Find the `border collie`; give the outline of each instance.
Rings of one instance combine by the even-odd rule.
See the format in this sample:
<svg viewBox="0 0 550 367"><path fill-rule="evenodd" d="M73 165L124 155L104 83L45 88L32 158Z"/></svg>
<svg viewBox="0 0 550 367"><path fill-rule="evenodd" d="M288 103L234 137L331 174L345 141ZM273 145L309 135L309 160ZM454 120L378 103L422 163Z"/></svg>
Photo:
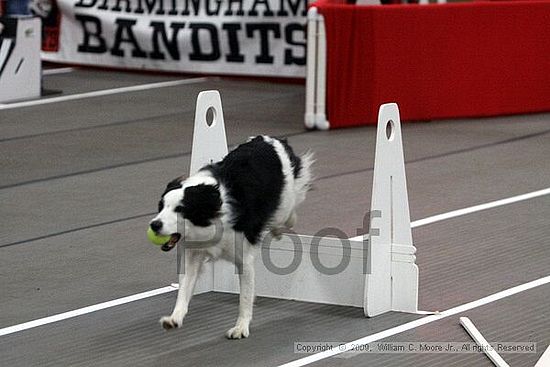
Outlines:
<svg viewBox="0 0 550 367"><path fill-rule="evenodd" d="M179 276L179 288L176 304L172 314L161 318L160 323L165 330L182 326L201 266L207 260L225 259L234 263L238 270L240 287L239 312L235 326L226 332L227 339L248 338L254 298L254 258L264 234L269 231L274 238L280 238L283 229L293 227L296 221L296 208L305 198L306 192L310 189L312 178L310 168L313 159L309 152L299 158L285 140L264 136L257 136L240 145L219 162L205 166L196 174L186 179L178 178L169 183L159 203L159 213L150 223L151 229L160 235L170 236L170 240L161 249L168 252L183 237L184 261L184 270Z"/></svg>

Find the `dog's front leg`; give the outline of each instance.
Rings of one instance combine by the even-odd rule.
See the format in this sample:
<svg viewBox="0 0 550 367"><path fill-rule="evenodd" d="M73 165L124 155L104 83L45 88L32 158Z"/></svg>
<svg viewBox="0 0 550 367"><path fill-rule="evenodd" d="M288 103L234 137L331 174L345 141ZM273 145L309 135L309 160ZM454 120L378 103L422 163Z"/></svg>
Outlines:
<svg viewBox="0 0 550 367"><path fill-rule="evenodd" d="M227 331L226 337L230 339L237 339L249 337L249 325L252 318L254 297L254 260L253 256L250 256L244 260L242 265L237 267L240 271L239 277L240 285L239 312L238 318L234 327Z"/></svg>
<svg viewBox="0 0 550 367"><path fill-rule="evenodd" d="M160 323L165 330L181 327L185 316L188 310L188 306L193 294L194 287L202 265L204 261L204 254L200 251L188 249L185 249L183 254L184 256L184 269L178 269L179 273L179 288L175 307L171 316L165 316L160 319Z"/></svg>

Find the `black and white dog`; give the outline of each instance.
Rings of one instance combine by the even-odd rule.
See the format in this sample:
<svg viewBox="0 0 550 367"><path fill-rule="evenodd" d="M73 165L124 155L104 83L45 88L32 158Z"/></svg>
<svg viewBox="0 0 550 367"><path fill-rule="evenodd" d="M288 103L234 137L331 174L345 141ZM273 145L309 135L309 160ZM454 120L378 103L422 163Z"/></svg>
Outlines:
<svg viewBox="0 0 550 367"><path fill-rule="evenodd" d="M300 157L296 155L286 141L266 136L257 136L233 150L220 162L205 166L196 174L186 179L179 178L169 183L159 203L159 213L150 223L151 229L160 235L171 236L169 241L161 247L165 251L172 249L180 239L184 238L184 270L179 277L179 290L175 307L171 315L160 318L161 325L166 329L181 327L202 264L207 260L224 259L233 262L239 271L240 293L239 314L235 326L226 332L226 336L231 339L248 338L254 298L254 258L264 233L269 230L274 238L280 237L283 229L293 227L296 221L296 207L303 201L312 181L311 170L312 156L308 153ZM192 242L192 246L185 245Z"/></svg>

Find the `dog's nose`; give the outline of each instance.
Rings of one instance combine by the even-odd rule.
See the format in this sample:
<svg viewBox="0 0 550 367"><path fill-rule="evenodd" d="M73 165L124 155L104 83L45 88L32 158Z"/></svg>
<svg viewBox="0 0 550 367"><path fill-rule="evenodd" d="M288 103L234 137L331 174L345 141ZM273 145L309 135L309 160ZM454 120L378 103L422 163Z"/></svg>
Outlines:
<svg viewBox="0 0 550 367"><path fill-rule="evenodd" d="M150 223L150 228L156 233L158 233L161 229L163 225L163 223L159 220L155 220Z"/></svg>

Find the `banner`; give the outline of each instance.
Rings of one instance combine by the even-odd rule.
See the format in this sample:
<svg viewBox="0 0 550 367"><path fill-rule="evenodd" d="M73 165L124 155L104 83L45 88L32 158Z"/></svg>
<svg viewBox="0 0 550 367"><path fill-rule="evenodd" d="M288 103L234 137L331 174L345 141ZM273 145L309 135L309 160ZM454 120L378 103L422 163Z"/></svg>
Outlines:
<svg viewBox="0 0 550 367"><path fill-rule="evenodd" d="M52 7L52 11L60 12L60 30L57 34L52 30L42 54L44 60L88 65L170 71L225 74L288 77L304 77L306 58L306 22L307 0L57 0L57 6ZM57 15L48 14L50 18L57 19Z"/></svg>

